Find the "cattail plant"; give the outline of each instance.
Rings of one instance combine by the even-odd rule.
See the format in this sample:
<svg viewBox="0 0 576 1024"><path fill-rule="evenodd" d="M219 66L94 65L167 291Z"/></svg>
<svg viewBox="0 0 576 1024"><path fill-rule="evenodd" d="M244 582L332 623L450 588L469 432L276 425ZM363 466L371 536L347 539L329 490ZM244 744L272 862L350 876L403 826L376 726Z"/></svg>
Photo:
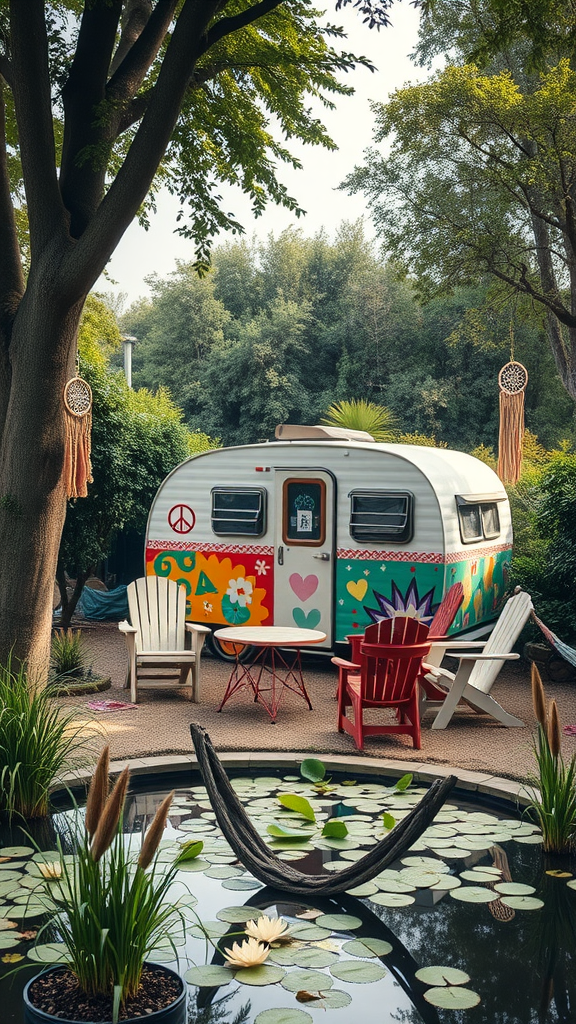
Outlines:
<svg viewBox="0 0 576 1024"><path fill-rule="evenodd" d="M552 699L547 707L542 681L537 666L532 664L532 695L534 710L538 722L536 736L533 743L537 769L537 773L528 780L534 791L530 804L533 815L542 830L544 850L548 853L560 854L570 852L576 843L576 754L566 763L561 754L561 727L557 704Z"/></svg>
<svg viewBox="0 0 576 1024"><path fill-rule="evenodd" d="M107 746L102 752L92 780L88 796L83 830L73 861L60 855L60 874L54 872L46 886L57 913L57 926L66 950L64 961L77 979L80 989L89 996L109 996L111 1001L111 1018L117 1024L122 1004L138 991L145 962L160 942L169 943L177 957L173 936L175 926L184 922L181 914L167 896L178 869L176 865L159 865L157 855L174 793L163 799L143 839L139 856L133 857L129 840L122 834L122 819L129 780L128 768L121 773L108 796L109 750Z"/></svg>

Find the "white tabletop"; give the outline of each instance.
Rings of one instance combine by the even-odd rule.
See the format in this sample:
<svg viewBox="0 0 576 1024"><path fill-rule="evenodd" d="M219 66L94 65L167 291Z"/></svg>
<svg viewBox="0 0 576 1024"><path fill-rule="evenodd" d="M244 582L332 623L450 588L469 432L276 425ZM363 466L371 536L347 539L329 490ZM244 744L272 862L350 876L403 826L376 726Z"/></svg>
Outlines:
<svg viewBox="0 0 576 1024"><path fill-rule="evenodd" d="M326 640L326 635L323 631L291 627L269 626L240 626L238 627L226 627L215 631L214 635L220 640L230 642L260 646L276 646L281 647L290 646L301 647L321 643Z"/></svg>

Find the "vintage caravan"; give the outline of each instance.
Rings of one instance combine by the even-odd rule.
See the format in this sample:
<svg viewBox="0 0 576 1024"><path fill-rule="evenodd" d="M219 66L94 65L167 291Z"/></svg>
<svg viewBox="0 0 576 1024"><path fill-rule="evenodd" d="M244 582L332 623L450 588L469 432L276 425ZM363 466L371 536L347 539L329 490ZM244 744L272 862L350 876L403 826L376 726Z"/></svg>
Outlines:
<svg viewBox="0 0 576 1024"><path fill-rule="evenodd" d="M497 475L482 462L462 452L409 445L376 443L366 433L325 427L283 426L276 429L276 441L212 450L192 457L173 470L160 487L149 514L146 543L146 572L182 581L187 588L190 620L209 625L285 625L322 629L327 634L326 649L383 617L406 612L428 622L453 581L463 581L465 599L451 632L477 632L496 617L505 592L512 545L511 517L506 492Z"/></svg>

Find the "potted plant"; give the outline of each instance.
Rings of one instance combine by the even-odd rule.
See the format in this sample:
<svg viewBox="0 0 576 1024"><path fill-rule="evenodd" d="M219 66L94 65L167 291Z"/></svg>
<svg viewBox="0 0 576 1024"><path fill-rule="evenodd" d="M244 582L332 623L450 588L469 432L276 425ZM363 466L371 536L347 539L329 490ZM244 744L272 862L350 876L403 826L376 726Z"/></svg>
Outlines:
<svg viewBox="0 0 576 1024"><path fill-rule="evenodd" d="M179 975L162 965L155 965L147 960L161 941L168 941L176 953L172 936L175 927L184 921L168 895L177 871L178 858L168 867L158 864L158 851L173 795L165 797L143 839L138 858L134 857L120 828L130 773L126 767L108 796L109 747L103 749L89 789L84 826L73 858L64 857L61 848L58 862L42 865L44 888L52 911L50 925L55 924L62 938L63 960L29 981L24 991L25 1024L97 1024L113 1024L145 1019L154 1024L186 1024L186 987Z"/></svg>

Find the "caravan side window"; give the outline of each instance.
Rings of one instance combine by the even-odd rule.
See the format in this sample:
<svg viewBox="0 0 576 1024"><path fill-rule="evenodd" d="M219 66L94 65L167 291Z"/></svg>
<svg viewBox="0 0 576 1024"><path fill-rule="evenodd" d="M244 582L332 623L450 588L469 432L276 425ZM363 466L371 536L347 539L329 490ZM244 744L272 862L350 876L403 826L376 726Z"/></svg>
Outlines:
<svg viewBox="0 0 576 1024"><path fill-rule="evenodd" d="M223 487L212 489L212 505L211 522L213 532L218 535L240 535L261 536L265 531L265 503L266 491L262 488L234 488Z"/></svg>
<svg viewBox="0 0 576 1024"><path fill-rule="evenodd" d="M383 543L391 541L404 542L411 540L413 529L413 495L408 492L396 492L372 490L350 491L351 505L349 534L357 541Z"/></svg>
<svg viewBox="0 0 576 1024"><path fill-rule="evenodd" d="M497 502L483 502L469 501L457 496L456 500L457 504L461 538L463 543L470 543L479 542L485 539L494 539L500 535L500 522Z"/></svg>

